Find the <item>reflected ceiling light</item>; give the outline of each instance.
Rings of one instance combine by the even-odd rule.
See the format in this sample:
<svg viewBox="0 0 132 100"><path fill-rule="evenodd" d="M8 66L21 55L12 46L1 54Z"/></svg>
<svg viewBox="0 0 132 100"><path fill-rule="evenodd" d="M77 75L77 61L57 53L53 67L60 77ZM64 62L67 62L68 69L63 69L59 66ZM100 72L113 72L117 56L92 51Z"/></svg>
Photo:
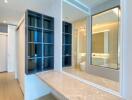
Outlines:
<svg viewBox="0 0 132 100"><path fill-rule="evenodd" d="M71 19L69 17L65 17L67 19Z"/></svg>
<svg viewBox="0 0 132 100"><path fill-rule="evenodd" d="M4 3L8 3L8 0L4 0Z"/></svg>
<svg viewBox="0 0 132 100"><path fill-rule="evenodd" d="M120 17L120 12L119 8L116 8L112 9L113 13L117 14L116 15Z"/></svg>
<svg viewBox="0 0 132 100"><path fill-rule="evenodd" d="M110 26L118 23L116 22L110 22L112 23L107 23L95 25L94 24L93 29L96 29L101 28L106 26Z"/></svg>

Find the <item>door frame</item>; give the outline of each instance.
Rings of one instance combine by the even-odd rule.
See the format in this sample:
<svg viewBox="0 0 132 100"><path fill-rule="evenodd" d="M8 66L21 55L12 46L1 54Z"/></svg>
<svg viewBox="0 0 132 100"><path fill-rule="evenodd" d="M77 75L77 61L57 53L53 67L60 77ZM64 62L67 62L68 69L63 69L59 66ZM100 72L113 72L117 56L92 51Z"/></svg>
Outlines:
<svg viewBox="0 0 132 100"><path fill-rule="evenodd" d="M6 33L0 32L0 35L6 36L6 64L5 68L6 66L5 70L1 71L0 72L6 72L8 69L8 65L7 67L8 63L8 34Z"/></svg>

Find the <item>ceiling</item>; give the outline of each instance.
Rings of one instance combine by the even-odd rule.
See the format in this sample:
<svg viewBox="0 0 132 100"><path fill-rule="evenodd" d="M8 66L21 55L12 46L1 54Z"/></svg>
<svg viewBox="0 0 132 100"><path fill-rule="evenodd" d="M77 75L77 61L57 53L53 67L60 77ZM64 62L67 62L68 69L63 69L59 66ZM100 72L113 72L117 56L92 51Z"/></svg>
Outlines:
<svg viewBox="0 0 132 100"><path fill-rule="evenodd" d="M81 2L91 8L92 8L105 2L109 1L111 0L78 0Z"/></svg>
<svg viewBox="0 0 132 100"><path fill-rule="evenodd" d="M68 4L64 2L63 3L63 20L69 22L73 22L80 19L84 18L88 15L86 14L80 10L79 10L75 7Z"/></svg>
<svg viewBox="0 0 132 100"><path fill-rule="evenodd" d="M113 11L114 9L110 10L109 10L105 12L98 14L94 16L93 15L92 22L93 20L93 25L98 25L107 24L111 23L118 22L119 18L119 15ZM117 10L118 13L119 9L114 8Z"/></svg>
<svg viewBox="0 0 132 100"><path fill-rule="evenodd" d="M10 24L14 24L16 25L24 14L25 10L28 9L29 9L41 12L47 9L47 7L48 7L55 1L53 0L25 0L27 1L23 0L8 0L8 3L4 3L4 0L0 0L0 23L4 23L2 22L6 21L6 23Z"/></svg>
<svg viewBox="0 0 132 100"><path fill-rule="evenodd" d="M4 3L4 0L0 0L0 23L3 23L5 21L9 24L13 24L17 25L17 24L21 18L23 16L26 9L30 9L35 11L42 12L42 13L53 4L54 4L55 0L26 0L26 3L25 0L8 0L8 3ZM74 6L71 6L70 4L63 2L63 18L65 21L72 22L86 17L87 15L86 13ZM107 1L110 1L108 0L75 0L77 1L83 5L88 6L88 8L91 8L96 6Z"/></svg>
<svg viewBox="0 0 132 100"><path fill-rule="evenodd" d="M63 2L63 18L64 20L69 22L73 22L77 20L85 18L88 14L74 6L67 3L68 2ZM87 7L91 9L97 6L106 2L111 1L109 0L75 0L77 1L83 5L85 6L89 6Z"/></svg>

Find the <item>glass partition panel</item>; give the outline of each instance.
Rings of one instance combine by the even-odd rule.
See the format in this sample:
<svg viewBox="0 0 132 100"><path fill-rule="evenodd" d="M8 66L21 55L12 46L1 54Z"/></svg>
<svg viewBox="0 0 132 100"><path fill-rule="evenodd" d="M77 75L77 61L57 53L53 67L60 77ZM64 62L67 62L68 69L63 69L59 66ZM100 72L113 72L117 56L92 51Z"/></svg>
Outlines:
<svg viewBox="0 0 132 100"><path fill-rule="evenodd" d="M91 62L92 64L93 65L105 67L111 68L114 69L118 69L118 40L119 24L119 18L120 16L119 9L120 8L116 7L98 14L92 16L92 58L91 56L92 60Z"/></svg>

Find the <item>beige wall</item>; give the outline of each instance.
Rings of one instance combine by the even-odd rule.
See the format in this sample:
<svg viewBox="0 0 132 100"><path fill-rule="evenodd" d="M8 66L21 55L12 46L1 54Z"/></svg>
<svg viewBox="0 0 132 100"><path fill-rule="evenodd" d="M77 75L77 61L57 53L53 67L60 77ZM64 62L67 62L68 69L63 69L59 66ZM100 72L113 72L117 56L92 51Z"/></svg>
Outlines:
<svg viewBox="0 0 132 100"><path fill-rule="evenodd" d="M17 45L18 49L17 54L18 52L17 56L18 62L17 61L18 65L17 71L18 73L18 79L23 93L25 93L24 89L25 91L25 19L22 18L21 24L19 26L17 30Z"/></svg>
<svg viewBox="0 0 132 100"><path fill-rule="evenodd" d="M118 62L118 27L119 27L117 22L113 22L115 23L110 23L101 25L97 25L93 27L93 32L98 32L102 31L109 30L109 45L108 43L109 47L109 51L110 57L108 61L108 63L117 64Z"/></svg>

